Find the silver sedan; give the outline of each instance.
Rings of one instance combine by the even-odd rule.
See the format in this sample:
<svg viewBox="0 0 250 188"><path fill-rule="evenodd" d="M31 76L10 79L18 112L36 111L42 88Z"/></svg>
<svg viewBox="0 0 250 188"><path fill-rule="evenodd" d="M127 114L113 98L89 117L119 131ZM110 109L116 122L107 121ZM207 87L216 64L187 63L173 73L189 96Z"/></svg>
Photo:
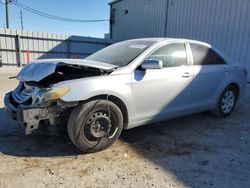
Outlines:
<svg viewBox="0 0 250 188"><path fill-rule="evenodd" d="M247 77L247 72L245 68L234 62L208 44L191 40L179 39L151 38L130 40L114 44L82 60L56 59L39 60L24 67L17 77L20 81L19 87L5 96L5 105L11 116L25 126L27 135L45 126L49 127L53 126L62 129L66 127L70 138L75 145L85 153L100 151L112 145L120 135L123 129L128 129L142 125L179 117L204 111L210 111L217 116L226 117L232 113L237 101L243 97L246 89Z"/></svg>

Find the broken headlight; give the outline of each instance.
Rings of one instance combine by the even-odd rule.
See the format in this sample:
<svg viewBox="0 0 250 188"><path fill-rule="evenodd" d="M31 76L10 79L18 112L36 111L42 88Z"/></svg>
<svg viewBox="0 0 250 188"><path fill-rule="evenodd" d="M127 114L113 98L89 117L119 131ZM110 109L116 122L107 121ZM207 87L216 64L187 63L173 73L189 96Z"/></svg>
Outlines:
<svg viewBox="0 0 250 188"><path fill-rule="evenodd" d="M49 90L45 93L44 94L44 101L48 101L60 99L62 97L71 90L69 89L71 88L64 87L60 87L62 88L53 88Z"/></svg>
<svg viewBox="0 0 250 188"><path fill-rule="evenodd" d="M70 91L70 88L64 87L60 88L53 88L46 90L41 90L38 92L36 94L33 99L33 104L41 104L43 102L51 101L59 99L64 96L64 95Z"/></svg>

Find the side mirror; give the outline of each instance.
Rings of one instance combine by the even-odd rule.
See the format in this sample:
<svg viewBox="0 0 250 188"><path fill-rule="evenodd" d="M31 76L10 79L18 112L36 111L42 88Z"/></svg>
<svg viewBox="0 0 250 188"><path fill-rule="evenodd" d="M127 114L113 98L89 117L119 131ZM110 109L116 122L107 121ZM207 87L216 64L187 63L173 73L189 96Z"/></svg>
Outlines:
<svg viewBox="0 0 250 188"><path fill-rule="evenodd" d="M145 60L142 64L141 67L146 70L149 69L162 69L163 67L163 62L160 60L149 59Z"/></svg>

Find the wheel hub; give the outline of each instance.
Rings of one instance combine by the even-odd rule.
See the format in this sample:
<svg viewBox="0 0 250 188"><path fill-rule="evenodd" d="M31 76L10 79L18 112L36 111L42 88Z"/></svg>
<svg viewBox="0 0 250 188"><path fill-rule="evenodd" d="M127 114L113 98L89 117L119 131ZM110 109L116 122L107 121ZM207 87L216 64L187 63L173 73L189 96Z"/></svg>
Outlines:
<svg viewBox="0 0 250 188"><path fill-rule="evenodd" d="M103 137L108 134L110 127L110 121L108 116L104 113L98 112L99 113L95 113L88 119L87 123L89 131L89 132L92 137L99 138Z"/></svg>
<svg viewBox="0 0 250 188"><path fill-rule="evenodd" d="M235 96L233 92L231 91L227 91L224 95L222 99L222 105L221 103L222 111L225 113L229 113L233 107L235 102Z"/></svg>

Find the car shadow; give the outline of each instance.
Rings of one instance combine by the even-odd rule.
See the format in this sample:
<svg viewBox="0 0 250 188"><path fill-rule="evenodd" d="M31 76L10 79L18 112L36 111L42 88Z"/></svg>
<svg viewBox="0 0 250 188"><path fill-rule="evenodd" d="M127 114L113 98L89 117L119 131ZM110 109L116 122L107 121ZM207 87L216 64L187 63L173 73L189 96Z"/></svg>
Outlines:
<svg viewBox="0 0 250 188"><path fill-rule="evenodd" d="M17 122L11 120L6 111L2 108L0 111L0 118L1 122L0 129L0 152L7 155L23 157L44 157L67 156L78 155L82 154L71 142L67 134L62 133L57 135L51 135L38 133L34 135L25 136L24 131ZM195 144L176 141L180 137L184 137L183 134L187 134L189 127L185 127L185 125L178 122L193 120L198 116L204 116L204 114L200 114L193 117L192 116L160 123L147 125L129 130L123 132L120 138L120 140L127 143L138 150L141 154L151 156L155 159L155 155L159 155L163 154L160 150L164 150L164 154L175 154L179 155L184 154L188 154L190 150L198 147L202 147Z"/></svg>
<svg viewBox="0 0 250 188"><path fill-rule="evenodd" d="M140 127L126 131L121 135L121 140L126 143L147 161L151 162L156 166L155 169L159 169L164 171L168 174L172 174L176 181L187 187L248 187L249 181L247 173L249 168L237 164L245 164L249 162L248 141L245 140L246 134L250 131L249 126L250 121L246 119L244 124L242 119L250 116L247 105L244 107L237 108L235 112L229 117L225 119L213 117L208 113L201 113L185 117L150 125ZM241 171L237 174L232 174L232 169ZM239 142L239 135L243 135L240 140ZM238 122L243 122L239 126Z"/></svg>
<svg viewBox="0 0 250 188"><path fill-rule="evenodd" d="M66 134L54 135L38 134L29 136L25 136L24 131L17 123L10 118L3 108L0 111L0 122L1 120L0 129L0 152L4 154L9 155L23 157L41 157L64 156L68 156L81 154L81 152L77 149L73 145Z"/></svg>

